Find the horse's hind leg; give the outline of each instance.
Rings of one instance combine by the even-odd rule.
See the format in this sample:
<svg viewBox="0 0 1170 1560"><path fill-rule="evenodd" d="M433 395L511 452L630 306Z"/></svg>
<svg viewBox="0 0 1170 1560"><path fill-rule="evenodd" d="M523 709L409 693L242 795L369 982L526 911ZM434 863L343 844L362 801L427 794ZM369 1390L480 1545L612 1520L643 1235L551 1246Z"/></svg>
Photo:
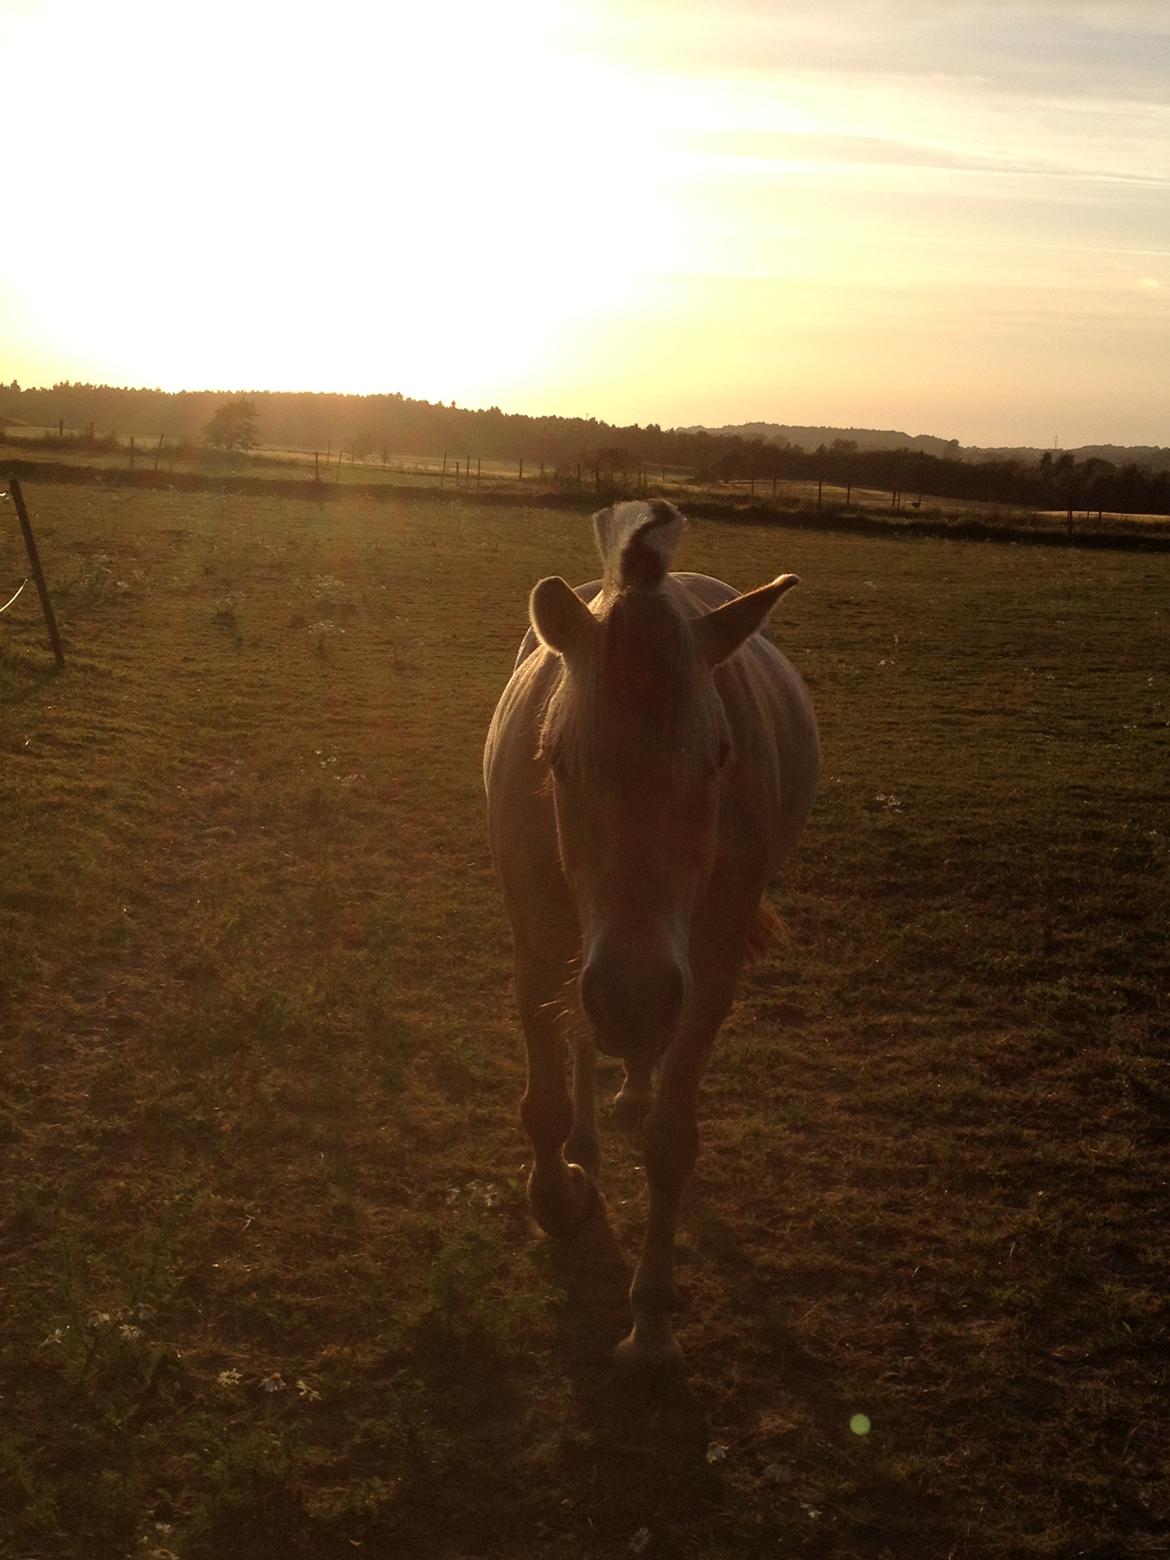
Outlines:
<svg viewBox="0 0 1170 1560"><path fill-rule="evenodd" d="M633 1131L642 1125L653 1104L652 1068L647 1064L627 1060L625 1066L625 1079L613 1102L614 1116L619 1126L625 1130Z"/></svg>
<svg viewBox="0 0 1170 1560"><path fill-rule="evenodd" d="M599 1199L585 1167L565 1161L563 1146L573 1130L574 1116L565 1078L565 1050L560 1009L566 968L561 964L554 975L543 961L527 961L518 954L516 965L516 994L527 1045L528 1070L527 1085L520 1107L521 1120L533 1146L534 1161L528 1184L529 1199L535 1219L550 1236L567 1235L581 1223Z"/></svg>
<svg viewBox="0 0 1170 1560"><path fill-rule="evenodd" d="M574 1038L573 1111L572 1131L564 1146L569 1162L579 1164L592 1180L596 1181L600 1167L600 1150L596 1119L596 1049L588 1033L578 1033Z"/></svg>

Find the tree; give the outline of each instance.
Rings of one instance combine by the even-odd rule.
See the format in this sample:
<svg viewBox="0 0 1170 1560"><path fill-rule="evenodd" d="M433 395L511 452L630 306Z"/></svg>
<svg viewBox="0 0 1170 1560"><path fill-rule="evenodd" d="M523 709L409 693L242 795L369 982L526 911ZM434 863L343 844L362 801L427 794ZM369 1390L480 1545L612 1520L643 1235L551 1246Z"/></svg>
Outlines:
<svg viewBox="0 0 1170 1560"><path fill-rule="evenodd" d="M587 458L596 470L607 477L611 484L624 477L628 471L637 469L639 463L637 457L620 447L603 447Z"/></svg>
<svg viewBox="0 0 1170 1560"><path fill-rule="evenodd" d="M246 451L256 446L256 421L257 413L254 401L245 396L236 396L221 405L205 425L203 431L204 442L210 447L226 451Z"/></svg>

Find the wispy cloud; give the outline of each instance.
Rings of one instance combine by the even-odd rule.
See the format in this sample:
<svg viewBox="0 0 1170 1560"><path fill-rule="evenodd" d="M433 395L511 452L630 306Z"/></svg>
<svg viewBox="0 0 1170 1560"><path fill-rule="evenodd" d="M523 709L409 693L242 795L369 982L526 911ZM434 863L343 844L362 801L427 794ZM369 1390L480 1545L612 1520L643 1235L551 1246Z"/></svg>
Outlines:
<svg viewBox="0 0 1170 1560"><path fill-rule="evenodd" d="M928 78L1039 97L1068 95L1080 102L1103 96L1164 105L1166 73L1170 65L1170 13L1160 0L1107 3L1018 4L1013 0L838 0L831 10L806 0L777 5L771 0L734 0L716 8L701 0L621 0L620 5L581 7L577 24L604 48L617 36L647 62L686 71L884 76Z"/></svg>
<svg viewBox="0 0 1170 1560"><path fill-rule="evenodd" d="M697 154L762 163L873 166L957 170L1034 178L1039 177L1129 183L1170 189L1170 169L1165 175L1081 166L1075 161L1064 166L1057 162L961 150L880 136L844 135L810 132L717 130L683 137Z"/></svg>

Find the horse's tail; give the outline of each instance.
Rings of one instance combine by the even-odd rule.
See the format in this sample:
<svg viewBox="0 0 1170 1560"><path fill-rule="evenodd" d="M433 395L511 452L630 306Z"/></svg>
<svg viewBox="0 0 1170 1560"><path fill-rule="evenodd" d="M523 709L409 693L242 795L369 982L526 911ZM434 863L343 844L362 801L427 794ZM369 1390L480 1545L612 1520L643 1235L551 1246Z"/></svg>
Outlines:
<svg viewBox="0 0 1170 1560"><path fill-rule="evenodd" d="M788 931L783 919L769 900L765 898L760 902L748 931L746 946L746 962L749 966L758 962L767 955L770 950L788 940Z"/></svg>

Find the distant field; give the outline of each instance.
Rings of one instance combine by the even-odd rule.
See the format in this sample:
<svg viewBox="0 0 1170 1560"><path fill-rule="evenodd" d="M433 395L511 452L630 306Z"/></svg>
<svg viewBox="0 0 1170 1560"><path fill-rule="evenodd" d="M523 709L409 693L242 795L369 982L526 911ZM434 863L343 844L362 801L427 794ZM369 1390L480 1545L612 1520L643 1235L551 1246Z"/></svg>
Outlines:
<svg viewBox="0 0 1170 1560"><path fill-rule="evenodd" d="M0 440L0 473L4 457L32 462L41 473L63 463L92 469L103 480L148 473L155 482L171 474L195 474L206 481L248 479L295 483L313 477L326 485L331 495L347 487L430 489L468 494L530 494L533 503L557 492L605 502L623 477L573 463L559 471L554 464L526 459L481 459L460 450L429 455L367 454L359 459L349 450L266 447L224 458L208 452L182 454L176 446L157 448L157 440L138 440L132 451L125 438L115 450L92 449L68 443L41 449L29 441L57 434L55 429L22 428ZM1065 531L1066 511L1038 511L997 502L953 498L906 490L896 494L880 489L807 480L769 479L697 482L692 469L651 464L629 471L623 491L664 495L681 504L774 507L778 510L871 517L897 515L909 521L941 520L949 524L968 519L998 530ZM1170 516L1076 511L1072 520L1075 535L1170 534Z"/></svg>
<svg viewBox="0 0 1170 1560"><path fill-rule="evenodd" d="M534 1233L523 1199L522 1050L509 989L509 943L486 857L479 772L481 737L524 626L525 594L542 573L596 574L585 518L550 508L342 498L330 502L27 484L69 661L55 677L30 592L0 622L0 974L3 990L0 1230L6 1309L0 1352L0 1553L28 1560L425 1557L805 1557L921 1560L1166 1554L1170 1111L1167 571L1159 556L696 523L678 561L747 588L789 568L805 581L779 611L775 635L808 678L823 726L825 782L807 837L778 896L789 942L747 981L703 1090L701 1168L682 1223L684 1385L635 1390L610 1368L645 1205L636 1149L607 1131L603 1177L614 1241L565 1251ZM9 503L0 505L0 600L25 572Z"/></svg>

